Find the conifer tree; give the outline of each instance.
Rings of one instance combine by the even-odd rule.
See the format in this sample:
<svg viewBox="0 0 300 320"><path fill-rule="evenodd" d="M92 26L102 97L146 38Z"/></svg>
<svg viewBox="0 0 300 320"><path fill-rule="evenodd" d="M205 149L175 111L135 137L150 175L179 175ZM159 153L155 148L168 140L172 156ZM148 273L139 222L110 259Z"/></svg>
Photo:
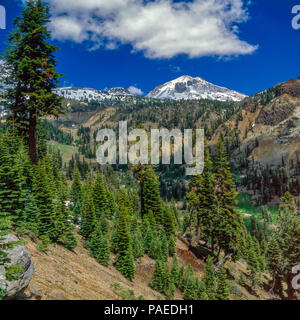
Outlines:
<svg viewBox="0 0 300 320"><path fill-rule="evenodd" d="M117 203L119 210L126 210L128 211L128 215L131 216L134 214L133 206L132 202L128 193L125 189L120 189L117 194Z"/></svg>
<svg viewBox="0 0 300 320"><path fill-rule="evenodd" d="M81 224L80 233L84 238L88 239L93 232L94 232L96 225L96 217L93 199L91 193L91 189L88 185L86 191L84 195L83 206L83 215Z"/></svg>
<svg viewBox="0 0 300 320"><path fill-rule="evenodd" d="M141 228L143 236L143 241L145 252L146 253L150 255L154 248L154 246L156 242L155 232L152 227L148 219L146 218L145 218L142 223L142 227Z"/></svg>
<svg viewBox="0 0 300 320"><path fill-rule="evenodd" d="M267 253L268 261L268 269L270 270L273 277L273 283L272 288L273 292L282 295L282 271L281 263L282 259L281 254L281 250L279 247L278 241L273 237L270 241L268 247Z"/></svg>
<svg viewBox="0 0 300 320"><path fill-rule="evenodd" d="M203 281L199 281L197 278L197 300L209 300L206 290L206 287Z"/></svg>
<svg viewBox="0 0 300 320"><path fill-rule="evenodd" d="M115 217L112 222L113 222L112 232L111 234L110 245L110 249L112 253L116 254L118 250L118 241L117 224L117 220ZM118 211L117 214L118 216Z"/></svg>
<svg viewBox="0 0 300 320"><path fill-rule="evenodd" d="M223 264L219 270L217 277L217 282L216 299L219 300L229 300L229 294L230 294L228 281L225 269Z"/></svg>
<svg viewBox="0 0 300 320"><path fill-rule="evenodd" d="M62 234L61 239L62 243L67 249L71 250L75 249L77 245L77 240L73 232L72 228L68 227L64 230L63 236Z"/></svg>
<svg viewBox="0 0 300 320"><path fill-rule="evenodd" d="M130 230L133 234L134 233L139 231L139 221L138 216L139 215L135 214L131 217L130 222Z"/></svg>
<svg viewBox="0 0 300 320"><path fill-rule="evenodd" d="M215 300L216 296L216 285L215 268L213 263L213 259L212 257L208 257L205 265L204 274L205 272L204 282L206 289L207 294L209 299L211 300Z"/></svg>
<svg viewBox="0 0 300 320"><path fill-rule="evenodd" d="M184 291L184 265L181 265L181 266L179 270L178 280L177 283L177 287L180 291Z"/></svg>
<svg viewBox="0 0 300 320"><path fill-rule="evenodd" d="M175 255L176 253L176 246L175 239L173 235L172 234L169 238L168 243L169 252L169 256L171 256L171 257Z"/></svg>
<svg viewBox="0 0 300 320"><path fill-rule="evenodd" d="M245 276L243 272L240 272L239 283L241 286L245 286L246 284L246 280Z"/></svg>
<svg viewBox="0 0 300 320"><path fill-rule="evenodd" d="M257 255L253 243L252 244L248 252L248 257L247 261L249 270L250 270L250 277L252 281L252 286L255 286L256 274L259 273L259 269L260 269Z"/></svg>
<svg viewBox="0 0 300 320"><path fill-rule="evenodd" d="M190 264L188 264L186 268L184 270L182 280L181 286L180 290L183 292L184 292L187 285L188 280L192 277L194 277L194 270Z"/></svg>
<svg viewBox="0 0 300 320"><path fill-rule="evenodd" d="M169 244L165 232L162 232L160 236L160 254L161 254L160 258L163 262L167 262L169 255Z"/></svg>
<svg viewBox="0 0 300 320"><path fill-rule="evenodd" d="M53 201L55 199L55 195L53 193L53 188L50 186L53 185L53 181L51 181L51 177L45 160L39 162L39 164L35 167L33 181L33 192L38 209L39 210L38 225L39 236L46 236L51 240L55 239L56 234L55 231L55 207Z"/></svg>
<svg viewBox="0 0 300 320"><path fill-rule="evenodd" d="M194 214L197 218L197 237L196 242L198 242L202 236L201 231L201 227L203 232L208 239L210 239L212 249L212 253L214 251L215 235L214 229L216 224L213 222L216 220L217 210L217 199L215 187L215 177L213 171L213 164L211 160L210 154L207 148L205 148L205 162L203 174L192 178L190 185L191 190L187 197L189 204L190 209Z"/></svg>
<svg viewBox="0 0 300 320"><path fill-rule="evenodd" d="M70 194L70 198L73 205L73 210L74 222L77 223L79 222L79 217L83 216L82 215L83 207L83 200L82 187L81 183L80 174L77 166L75 166L73 173L73 179Z"/></svg>
<svg viewBox="0 0 300 320"><path fill-rule="evenodd" d="M4 243L4 237L9 234L11 226L10 221L8 217L4 217L0 211L0 265L3 265L9 261L8 255L6 250L8 249L8 244L6 243Z"/></svg>
<svg viewBox="0 0 300 320"><path fill-rule="evenodd" d="M0 265L10 262L6 250L11 249L16 243L11 242L9 243L4 243L4 237L10 234L13 223L16 225L20 219L25 219L22 215L22 211L24 204L25 196L23 188L25 187L25 178L23 175L23 167L21 166L22 162L19 161L18 154L22 146L20 144L13 129L12 130L0 136Z"/></svg>
<svg viewBox="0 0 300 320"><path fill-rule="evenodd" d="M105 217L101 219L99 223L101 228L102 234L107 237L109 236L110 231L110 227L109 223L108 218Z"/></svg>
<svg viewBox="0 0 300 320"><path fill-rule="evenodd" d="M23 214L25 223L27 228L35 234L38 235L38 222L40 215L40 213L36 203L36 201L33 195L31 194L29 194L26 200L26 202Z"/></svg>
<svg viewBox="0 0 300 320"><path fill-rule="evenodd" d="M187 279L186 284L184 290L184 299L187 300L197 300L198 296L197 287L196 279L193 277L191 276Z"/></svg>
<svg viewBox="0 0 300 320"><path fill-rule="evenodd" d="M143 217L147 215L151 210L153 214L156 222L161 225L163 224L163 212L162 201L160 195L160 184L157 176L153 168L149 166L140 166L138 173L138 179L140 183L141 195L141 212Z"/></svg>
<svg viewBox="0 0 300 320"><path fill-rule="evenodd" d="M151 286L153 289L161 293L163 292L164 286L164 272L162 263L160 260L156 260L155 269L152 277Z"/></svg>
<svg viewBox="0 0 300 320"><path fill-rule="evenodd" d="M158 225L157 224L152 210L149 210L147 214L143 217L143 221L147 220L148 222L149 220L150 226L153 230L157 230Z"/></svg>
<svg viewBox="0 0 300 320"><path fill-rule="evenodd" d="M96 259L101 265L106 266L108 265L109 260L110 256L110 252L109 245L107 240L103 235L101 228L101 227L97 226L94 232L92 233L88 242L88 246L92 256L96 258Z"/></svg>
<svg viewBox="0 0 300 320"><path fill-rule="evenodd" d="M281 199L281 203L279 208L281 212L288 211L292 213L292 214L296 214L297 212L297 208L294 197L292 195L288 190Z"/></svg>
<svg viewBox="0 0 300 320"><path fill-rule="evenodd" d="M107 192L106 196L108 203L109 213L112 217L116 212L116 205L114 197L112 192L110 192L107 188L106 190Z"/></svg>
<svg viewBox="0 0 300 320"><path fill-rule="evenodd" d="M11 118L17 126L19 135L25 138L28 143L30 159L33 164L37 164L37 127L39 118L46 115L53 115L57 116L63 109L60 98L51 91L57 86L60 75L56 72L55 68L57 64L54 55L58 48L48 43L51 36L47 28L49 21L49 8L43 4L41 0L28 0L21 16L15 19L14 24L16 28L8 37L8 47L4 56L4 60L10 71L10 76L6 78L6 85L5 102L6 106L10 111Z"/></svg>
<svg viewBox="0 0 300 320"><path fill-rule="evenodd" d="M233 177L230 168L227 154L222 137L219 137L215 159L215 172L216 190L218 198L219 206L218 210L217 221L213 221L217 226L216 230L219 249L219 255L222 248L225 252L225 255L232 254L234 255L238 253L238 244L243 232L243 221L239 212L234 209L234 202L237 194Z"/></svg>
<svg viewBox="0 0 300 320"><path fill-rule="evenodd" d="M17 224L20 219L22 219L22 212L25 204L26 194L25 190L26 184L26 178L23 174L23 165L20 159L21 145L13 129L12 131L0 136L0 211L3 217L4 216L10 217L12 223Z"/></svg>
<svg viewBox="0 0 300 320"><path fill-rule="evenodd" d="M131 281L134 279L135 272L136 270L134 260L134 258L132 250L132 246L129 246L129 247L125 252L123 256L119 255L118 258L116 265L117 269L121 272L124 277Z"/></svg>
<svg viewBox="0 0 300 320"><path fill-rule="evenodd" d="M133 252L132 247L132 240L131 235L129 231L129 217L128 212L125 208L119 212L117 219L117 250L116 267L127 279L132 280L134 277L135 269Z"/></svg>
<svg viewBox="0 0 300 320"><path fill-rule="evenodd" d="M68 197L68 191L66 179L64 175L65 174L59 173L56 180L57 180L57 192L55 206L55 226L56 238L58 239L62 237L67 230L68 230L68 236L70 239L71 226L70 222L71 214L69 207L66 204Z"/></svg>
<svg viewBox="0 0 300 320"><path fill-rule="evenodd" d="M173 260L173 262L171 270L171 275L174 280L175 285L176 287L178 286L179 278L179 269L177 257L178 256L174 255Z"/></svg>
<svg viewBox="0 0 300 320"><path fill-rule="evenodd" d="M102 174L98 173L93 188L93 199L95 210L96 215L98 218L102 218L104 216L109 216L110 212L109 201L108 203L107 194L108 192L105 185L104 178Z"/></svg>
<svg viewBox="0 0 300 320"><path fill-rule="evenodd" d="M9 262L8 255L6 250L8 249L8 245L5 243L4 242L4 237L10 233L11 225L11 218L9 214L5 211L0 210L0 265L4 265L5 263Z"/></svg>
<svg viewBox="0 0 300 320"><path fill-rule="evenodd" d="M166 262L164 269L164 287L163 291L166 296L169 300L173 299L175 292L176 288L175 287L175 282L168 265Z"/></svg>
<svg viewBox="0 0 300 320"><path fill-rule="evenodd" d="M97 260L101 265L106 266L107 266L110 258L110 250L108 240L104 237L103 236L100 240L98 253L96 257Z"/></svg>
<svg viewBox="0 0 300 320"><path fill-rule="evenodd" d="M233 207L234 201L238 193L235 190L235 185L234 181L233 176L230 169L228 158L226 150L222 136L220 136L218 142L216 154L215 159L215 171L216 171L215 175L217 186L217 190L221 204L223 208L228 210L228 212L233 212Z"/></svg>
<svg viewBox="0 0 300 320"><path fill-rule="evenodd" d="M143 256L144 254L144 252L143 239L141 234L140 231L136 231L133 235L132 237L133 249L133 254L135 259L137 259Z"/></svg>
<svg viewBox="0 0 300 320"><path fill-rule="evenodd" d="M164 209L164 215L163 219L164 229L168 237L170 237L174 235L175 233L175 221L173 213L170 207L166 206Z"/></svg>
<svg viewBox="0 0 300 320"><path fill-rule="evenodd" d="M279 275L286 284L287 288L286 292L289 300L296 299L296 290L292 287L292 282L294 275L291 271L294 267L298 265L300 260L300 220L296 213L295 202L292 196L287 192L284 197L281 198L281 202L280 211L278 222L278 226L275 233L275 237L280 249L281 256L280 265Z"/></svg>
<svg viewBox="0 0 300 320"><path fill-rule="evenodd" d="M263 253L262 250L260 243L257 238L255 238L253 239L255 251L257 257L258 267L258 272L264 272L266 268L265 258Z"/></svg>

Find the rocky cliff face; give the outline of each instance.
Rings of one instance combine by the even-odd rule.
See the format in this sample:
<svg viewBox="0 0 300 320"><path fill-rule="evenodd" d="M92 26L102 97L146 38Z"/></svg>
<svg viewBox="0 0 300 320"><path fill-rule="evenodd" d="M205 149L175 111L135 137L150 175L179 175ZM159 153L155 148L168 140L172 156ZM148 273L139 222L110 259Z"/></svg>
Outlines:
<svg viewBox="0 0 300 320"><path fill-rule="evenodd" d="M234 150L233 155L233 159L243 155L247 148L247 157L251 160L271 166L279 165L283 162L288 165L292 162L299 161L300 157L300 79L296 79L279 85L274 92L274 97L265 103L259 103L264 99L260 99L254 103L252 98L245 102L241 111L234 116L219 129L211 141L212 145L216 144L217 138L220 133L228 137L235 132L239 141L239 147ZM267 91L261 95L268 95Z"/></svg>

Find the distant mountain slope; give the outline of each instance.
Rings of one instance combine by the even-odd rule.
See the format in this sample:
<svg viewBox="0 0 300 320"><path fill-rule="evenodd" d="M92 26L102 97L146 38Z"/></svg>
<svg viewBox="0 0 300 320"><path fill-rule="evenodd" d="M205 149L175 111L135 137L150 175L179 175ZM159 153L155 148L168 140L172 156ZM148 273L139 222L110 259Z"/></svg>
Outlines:
<svg viewBox="0 0 300 320"><path fill-rule="evenodd" d="M94 101L101 102L110 100L117 101L125 101L129 97L135 97L130 92L123 88L112 88L105 91L89 88L64 87L54 90L54 92L65 99L69 99L81 101L89 101L87 102Z"/></svg>
<svg viewBox="0 0 300 320"><path fill-rule="evenodd" d="M222 134L226 140L231 158L236 167L243 170L242 179L242 186L253 192L256 196L258 206L274 199L277 195L277 201L288 190L294 195L298 205L300 205L300 79L296 79L275 86L243 101L241 110L217 129L210 143L214 147L217 143L218 136ZM263 198L259 197L263 193Z"/></svg>
<svg viewBox="0 0 300 320"><path fill-rule="evenodd" d="M216 143L218 135L221 133L227 138L235 132L239 142L236 153L240 155L243 150L247 148L247 157L261 163L272 165L280 165L283 161L288 164L292 159L298 164L300 157L300 78L278 85L245 100L242 110L223 125L217 130L211 142Z"/></svg>
<svg viewBox="0 0 300 320"><path fill-rule="evenodd" d="M147 95L148 98L154 98L164 100L195 100L204 99L224 101L240 101L247 97L247 96L238 92L222 87L215 85L200 78L199 77L195 78L188 76L182 76L182 77L166 83L156 88Z"/></svg>

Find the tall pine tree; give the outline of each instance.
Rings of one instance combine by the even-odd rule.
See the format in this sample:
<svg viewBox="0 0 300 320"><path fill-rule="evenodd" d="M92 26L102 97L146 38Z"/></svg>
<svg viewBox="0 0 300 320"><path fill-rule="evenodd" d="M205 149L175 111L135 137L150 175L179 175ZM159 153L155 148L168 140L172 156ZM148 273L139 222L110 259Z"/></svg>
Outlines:
<svg viewBox="0 0 300 320"><path fill-rule="evenodd" d="M41 0L27 0L21 16L16 18L14 22L15 30L8 36L8 46L4 58L5 63L10 71L10 75L5 80L6 90L4 98L6 106L10 111L10 116L16 125L19 133L28 143L30 159L33 164L37 164L37 147L38 143L37 128L39 118L46 115L53 115L57 116L63 109L60 98L51 91L57 86L60 76L55 69L57 62L54 55L58 48L48 43L51 35L47 27L49 20L49 8L43 4Z"/></svg>

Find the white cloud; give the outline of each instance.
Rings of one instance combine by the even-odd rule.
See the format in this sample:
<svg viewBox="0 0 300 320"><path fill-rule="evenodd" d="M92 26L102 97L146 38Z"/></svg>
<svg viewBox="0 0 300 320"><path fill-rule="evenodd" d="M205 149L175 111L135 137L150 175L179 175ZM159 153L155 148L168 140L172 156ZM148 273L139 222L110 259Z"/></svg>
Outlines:
<svg viewBox="0 0 300 320"><path fill-rule="evenodd" d="M257 46L251 45L239 38L239 24L246 22L248 18L248 12L244 0L199 0L175 2L170 0L47 0L51 7L52 20L51 27L54 39L63 40L69 40L79 43L87 42L91 51L103 47L112 50L116 49L121 44L131 44L134 51L141 51L149 58L171 58L180 54L185 54L192 58L211 55L224 56L250 54L256 50Z"/></svg>
<svg viewBox="0 0 300 320"><path fill-rule="evenodd" d="M143 95L143 91L140 89L134 86L130 86L128 89L129 92L134 95L139 95L139 96Z"/></svg>

